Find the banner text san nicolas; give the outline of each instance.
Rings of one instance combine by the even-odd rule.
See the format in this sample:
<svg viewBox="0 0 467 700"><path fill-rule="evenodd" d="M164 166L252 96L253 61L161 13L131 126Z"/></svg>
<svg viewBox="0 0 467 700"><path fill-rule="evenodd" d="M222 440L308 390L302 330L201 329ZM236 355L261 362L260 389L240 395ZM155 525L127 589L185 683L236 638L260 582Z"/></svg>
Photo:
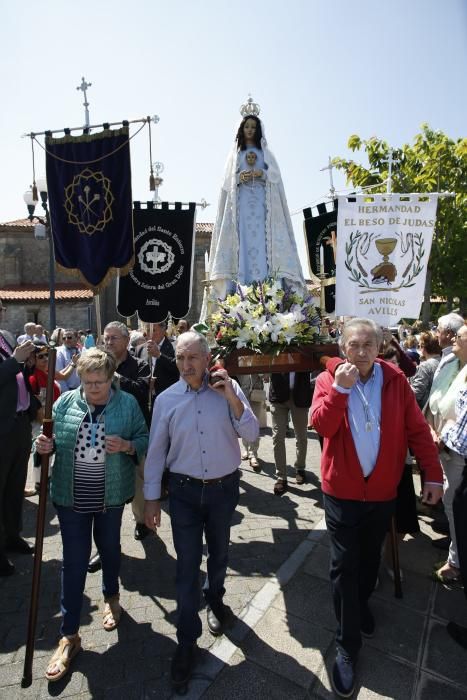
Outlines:
<svg viewBox="0 0 467 700"><path fill-rule="evenodd" d="M369 317L384 326L394 325L402 318L418 318L422 304L428 262L436 219L437 195L399 194L380 195L354 195L350 198L339 196L337 232L336 301L336 313L340 315Z"/></svg>

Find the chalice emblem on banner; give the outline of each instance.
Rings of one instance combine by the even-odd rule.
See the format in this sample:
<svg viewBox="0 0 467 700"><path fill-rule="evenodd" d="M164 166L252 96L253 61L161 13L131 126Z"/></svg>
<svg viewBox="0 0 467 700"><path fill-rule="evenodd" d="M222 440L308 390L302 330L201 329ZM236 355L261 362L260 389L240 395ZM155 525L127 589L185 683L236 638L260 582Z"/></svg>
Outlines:
<svg viewBox="0 0 467 700"><path fill-rule="evenodd" d="M371 269L372 279L372 283L381 284L385 282L389 285L394 282L397 274L397 270L394 264L389 260L389 256L394 252L397 244L397 238L379 238L374 241L378 252L383 257L383 261Z"/></svg>

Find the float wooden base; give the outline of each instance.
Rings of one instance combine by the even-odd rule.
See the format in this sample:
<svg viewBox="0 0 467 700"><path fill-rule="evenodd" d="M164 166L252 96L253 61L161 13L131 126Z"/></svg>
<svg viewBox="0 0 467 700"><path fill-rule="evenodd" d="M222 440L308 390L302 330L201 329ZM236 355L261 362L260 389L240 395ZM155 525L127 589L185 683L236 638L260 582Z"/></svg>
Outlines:
<svg viewBox="0 0 467 700"><path fill-rule="evenodd" d="M288 351L277 354L279 355L257 353L247 348L235 350L226 357L224 361L226 370L232 375L258 374L309 371L324 369L325 362L324 358L338 356L338 346L335 342L327 344L313 344L296 347L290 347Z"/></svg>

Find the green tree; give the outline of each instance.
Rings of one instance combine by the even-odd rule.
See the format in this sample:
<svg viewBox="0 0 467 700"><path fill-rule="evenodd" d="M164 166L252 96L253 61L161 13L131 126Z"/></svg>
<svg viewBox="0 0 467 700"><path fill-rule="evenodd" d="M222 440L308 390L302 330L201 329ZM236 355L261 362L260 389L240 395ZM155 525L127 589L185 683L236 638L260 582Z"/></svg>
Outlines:
<svg viewBox="0 0 467 700"><path fill-rule="evenodd" d="M453 140L441 131L432 130L427 124L423 124L412 145L406 144L393 150L392 192L404 193L455 192L455 197L441 198L438 205L437 218L429 264L422 317L426 322L430 315L430 297L433 293L447 298L447 309L452 308L453 299L459 297L461 310L467 310L467 138ZM373 185L372 193L385 192L388 175L388 165L387 160L390 148L387 142L376 137L363 141L357 134L349 137L348 146L353 152L363 150L367 155L368 166L341 158L334 158L334 165L345 172L349 183L356 187L367 187Z"/></svg>

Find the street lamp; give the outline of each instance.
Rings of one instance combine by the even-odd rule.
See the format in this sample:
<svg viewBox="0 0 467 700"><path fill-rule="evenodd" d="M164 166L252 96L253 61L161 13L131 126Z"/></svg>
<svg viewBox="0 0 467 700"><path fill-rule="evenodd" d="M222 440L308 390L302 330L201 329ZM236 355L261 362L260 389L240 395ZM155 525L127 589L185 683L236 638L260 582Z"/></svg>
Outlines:
<svg viewBox="0 0 467 700"><path fill-rule="evenodd" d="M49 321L50 333L56 328L55 286L55 261L53 239L50 227L49 213L47 203L48 199L47 194L47 183L45 177L41 177L36 181L37 191L39 192L41 203L45 216L41 217L34 214L35 208L38 202L37 196L32 188L24 193L23 198L29 213L28 217L31 222L35 219L39 224L44 232L45 236L40 231L39 226L35 227L35 237L40 238L47 237L49 244L49 286L50 290L49 313Z"/></svg>

